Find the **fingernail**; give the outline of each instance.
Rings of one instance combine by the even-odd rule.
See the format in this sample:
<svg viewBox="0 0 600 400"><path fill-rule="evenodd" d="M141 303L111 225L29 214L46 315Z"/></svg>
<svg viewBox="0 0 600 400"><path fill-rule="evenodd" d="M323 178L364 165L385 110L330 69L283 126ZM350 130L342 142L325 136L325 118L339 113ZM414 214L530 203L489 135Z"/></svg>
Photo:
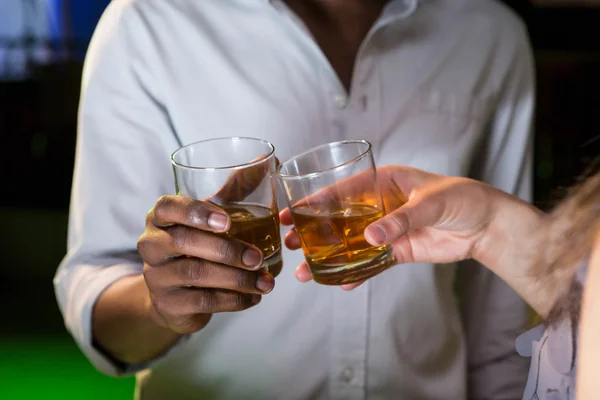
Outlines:
<svg viewBox="0 0 600 400"><path fill-rule="evenodd" d="M262 296L257 294L253 294L251 300L252 304L254 305L258 304L261 301L262 297Z"/></svg>
<svg viewBox="0 0 600 400"><path fill-rule="evenodd" d="M274 285L274 280L271 276L266 274L263 274L258 277L256 284L256 288L262 292L264 293L268 293L273 289Z"/></svg>
<svg viewBox="0 0 600 400"><path fill-rule="evenodd" d="M208 221L209 226L215 229L219 230L223 230L226 228L228 219L226 215L219 213L214 212L210 214Z"/></svg>
<svg viewBox="0 0 600 400"><path fill-rule="evenodd" d="M262 261L262 255L258 250L251 248L247 248L244 252L242 256L242 260L243 264L249 267L257 267Z"/></svg>
<svg viewBox="0 0 600 400"><path fill-rule="evenodd" d="M382 244L386 242L387 237L387 233L384 227L380 225L374 225L370 227L369 227L365 234L370 237L371 241L377 244Z"/></svg>

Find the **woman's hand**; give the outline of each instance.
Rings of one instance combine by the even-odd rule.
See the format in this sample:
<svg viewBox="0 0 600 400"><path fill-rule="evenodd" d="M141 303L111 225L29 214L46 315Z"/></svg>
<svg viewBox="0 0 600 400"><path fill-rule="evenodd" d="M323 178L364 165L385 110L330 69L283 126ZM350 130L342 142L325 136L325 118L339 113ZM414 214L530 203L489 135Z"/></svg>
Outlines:
<svg viewBox="0 0 600 400"><path fill-rule="evenodd" d="M491 187L466 178L445 177L402 166L389 166L378 169L378 179L388 214L365 230L365 236L368 242L375 246L389 244L393 246L395 259L399 263L426 262L444 263L471 258L486 229L494 215L493 203L489 201L490 193L494 191ZM295 230L291 230L286 237L285 244L290 249L300 249L300 239ZM296 275L300 281L307 281L312 278L307 264L303 263L297 268ZM360 190L361 176L340 183ZM281 215L281 224L292 225L290 210L284 210ZM342 286L346 289L355 288L357 284Z"/></svg>
<svg viewBox="0 0 600 400"><path fill-rule="evenodd" d="M472 258L484 264L509 284L530 304L539 311L545 311L548 295L530 272L535 257L543 213L529 204L490 186L471 179L442 176L403 166L386 166L378 169L378 179L388 214L365 229L365 237L370 244L377 246L384 244L392 244L396 263L448 263ZM301 246L299 235L292 229L285 238L286 247L298 250ZM304 283L312 278L306 262L297 267L296 278ZM348 186L360 191L361 175L337 184L348 185L343 192L348 192ZM287 208L281 214L281 223L288 226L293 223L290 212ZM344 285L342 289L353 289L359 284ZM318 196L328 195L326 190Z"/></svg>

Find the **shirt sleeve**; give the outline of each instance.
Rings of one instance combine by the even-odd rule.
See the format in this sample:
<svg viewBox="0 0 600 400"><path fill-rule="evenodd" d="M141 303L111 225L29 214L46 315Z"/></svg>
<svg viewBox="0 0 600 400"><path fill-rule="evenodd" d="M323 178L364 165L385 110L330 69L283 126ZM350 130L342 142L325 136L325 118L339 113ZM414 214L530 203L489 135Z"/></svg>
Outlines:
<svg viewBox="0 0 600 400"><path fill-rule="evenodd" d="M150 83L154 81L146 67L152 64L144 59L143 49L148 47L142 24L137 22L132 2L120 1L111 3L102 18L92 40L84 69L80 106L76 155L69 222L68 251L55 276L54 283L57 298L66 326L83 352L98 369L107 374L117 375L131 373L146 366L118 366L94 347L91 323L93 307L101 293L114 282L124 277L142 273L142 263L136 251L137 240L144 230L146 214L162 194L174 193L169 158L170 152L177 148L177 141L160 100L160 91Z"/></svg>
<svg viewBox="0 0 600 400"><path fill-rule="evenodd" d="M468 387L470 399L483 400L494 400L521 399L527 378L528 359L520 357L515 350L515 338L526 330L529 318L529 310L525 302L503 281L481 265L470 260L459 264L457 279L458 291L467 341L469 377ZM532 126L535 95L533 57L524 27L519 25L520 32L506 77L503 81L485 145L481 150L481 156L475 163L473 177L484 181L500 189L528 201L532 201L533 145Z"/></svg>

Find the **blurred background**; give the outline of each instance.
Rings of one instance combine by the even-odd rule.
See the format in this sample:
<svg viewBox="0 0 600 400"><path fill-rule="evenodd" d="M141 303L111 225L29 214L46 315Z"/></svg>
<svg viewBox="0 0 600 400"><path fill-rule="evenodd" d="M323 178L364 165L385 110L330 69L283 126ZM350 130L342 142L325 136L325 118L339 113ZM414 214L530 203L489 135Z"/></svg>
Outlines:
<svg viewBox="0 0 600 400"><path fill-rule="evenodd" d="M13 400L28 399L132 399L133 379L109 379L96 372L80 353L66 332L54 298L52 278L65 250L68 207L75 145L77 108L83 59L94 28L109 0L0 0L0 181L0 244L2 251L0 269L0 399ZM538 91L536 126L535 199L538 206L548 209L600 151L600 1L570 0L506 0L507 4L518 12L526 22L535 51Z"/></svg>

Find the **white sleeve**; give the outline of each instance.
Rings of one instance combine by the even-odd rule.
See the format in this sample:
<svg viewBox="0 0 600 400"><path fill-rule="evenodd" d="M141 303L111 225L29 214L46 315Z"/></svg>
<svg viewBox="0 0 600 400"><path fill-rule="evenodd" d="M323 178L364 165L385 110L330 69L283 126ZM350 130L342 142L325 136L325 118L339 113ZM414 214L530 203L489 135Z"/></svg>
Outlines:
<svg viewBox="0 0 600 400"><path fill-rule="evenodd" d="M142 264L136 250L137 240L144 230L146 214L161 195L173 193L172 171L168 155L178 147L178 141L160 102L160 93L152 84L147 68L151 63L144 62L142 53L147 46L144 29L136 18L135 10L129 1L111 2L100 22L90 45L83 76L75 167L69 221L68 253L57 271L54 282L57 299L67 327L82 350L96 367L102 372L115 375L133 372L146 366L118 366L94 347L91 326L92 310L100 294L114 282L126 276L142 273Z"/></svg>

